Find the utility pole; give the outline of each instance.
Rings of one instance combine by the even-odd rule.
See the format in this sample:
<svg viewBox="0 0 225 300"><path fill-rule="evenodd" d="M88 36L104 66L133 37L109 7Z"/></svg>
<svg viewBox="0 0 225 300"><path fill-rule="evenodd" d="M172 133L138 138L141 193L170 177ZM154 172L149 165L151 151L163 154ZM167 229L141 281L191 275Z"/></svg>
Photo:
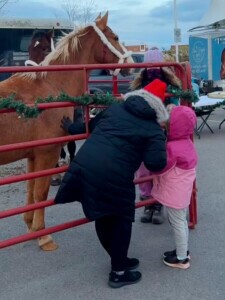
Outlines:
<svg viewBox="0 0 225 300"><path fill-rule="evenodd" d="M174 6L173 4L174 21L174 34L175 50L176 58L176 62L179 62L179 51L178 42L181 42L181 31L179 27L178 29L177 13L177 9L176 0L173 1Z"/></svg>

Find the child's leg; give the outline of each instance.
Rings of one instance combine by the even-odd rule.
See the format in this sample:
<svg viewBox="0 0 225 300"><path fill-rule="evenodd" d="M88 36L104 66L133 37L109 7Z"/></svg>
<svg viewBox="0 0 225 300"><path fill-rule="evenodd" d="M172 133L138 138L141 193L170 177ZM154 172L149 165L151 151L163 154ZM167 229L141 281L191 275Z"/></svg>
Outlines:
<svg viewBox="0 0 225 300"><path fill-rule="evenodd" d="M175 239L176 249L173 251L169 251L164 253L164 261L163 259L164 264L165 264L170 267L182 269L188 269L190 266L189 258L188 253L188 227L187 223L186 216L187 209L180 209L168 208L167 206L168 214L168 218L173 230Z"/></svg>
<svg viewBox="0 0 225 300"><path fill-rule="evenodd" d="M139 184L140 198L140 200L144 200L150 197L151 196L152 182L145 182ZM152 221L152 212L153 214L152 206L150 206L146 205L145 207L143 216L141 218L141 222L146 223L151 223ZM143 162L142 162L139 168L136 172L135 177L138 178L145 177L150 175L150 171L145 167Z"/></svg>
<svg viewBox="0 0 225 300"><path fill-rule="evenodd" d="M168 214L168 218L169 222L171 225L174 233L176 249L177 258L180 260L187 258L188 244L188 225L186 216L187 214L187 209L176 209L167 207Z"/></svg>

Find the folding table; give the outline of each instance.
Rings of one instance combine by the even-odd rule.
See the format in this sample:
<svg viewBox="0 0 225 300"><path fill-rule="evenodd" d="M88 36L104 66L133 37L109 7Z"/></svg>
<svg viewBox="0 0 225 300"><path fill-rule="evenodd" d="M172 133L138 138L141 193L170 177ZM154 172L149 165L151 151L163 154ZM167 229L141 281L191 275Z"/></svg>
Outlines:
<svg viewBox="0 0 225 300"><path fill-rule="evenodd" d="M209 124L208 125L208 120L210 116L215 109L218 103L220 103L224 101L223 99L219 98L212 98L207 95L205 95L199 97L199 101L192 105L195 111L197 117L200 117L201 121L202 121L199 126L196 126L196 128L195 132L198 136L200 139L200 134L202 130L205 126L213 133L213 131Z"/></svg>
<svg viewBox="0 0 225 300"><path fill-rule="evenodd" d="M209 93L208 96L210 98L216 99L218 100L219 99L225 102L225 91L217 91L215 92ZM219 127L220 130L222 125L225 121L225 119L224 119L220 122ZM222 108L225 109L225 107Z"/></svg>

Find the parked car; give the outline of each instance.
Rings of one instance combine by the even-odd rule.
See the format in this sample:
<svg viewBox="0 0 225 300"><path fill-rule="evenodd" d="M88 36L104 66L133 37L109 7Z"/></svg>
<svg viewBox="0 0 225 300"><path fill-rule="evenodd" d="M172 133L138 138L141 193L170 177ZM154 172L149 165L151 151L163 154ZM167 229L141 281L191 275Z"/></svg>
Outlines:
<svg viewBox="0 0 225 300"><path fill-rule="evenodd" d="M119 73L117 77L113 83L113 76L111 75L110 74L109 70L100 69L96 70L93 70L90 75L89 82L89 89L92 94L96 92L102 93L106 93L108 92L113 93L114 89L113 90L113 86L118 84L118 89L114 88L117 90L115 94L124 94L129 91L129 87L130 83L135 77L139 71L141 69L137 68L132 75L124 76L123 76ZM133 52L132 57L135 63L142 63L144 59L144 54L140 53L134 53Z"/></svg>

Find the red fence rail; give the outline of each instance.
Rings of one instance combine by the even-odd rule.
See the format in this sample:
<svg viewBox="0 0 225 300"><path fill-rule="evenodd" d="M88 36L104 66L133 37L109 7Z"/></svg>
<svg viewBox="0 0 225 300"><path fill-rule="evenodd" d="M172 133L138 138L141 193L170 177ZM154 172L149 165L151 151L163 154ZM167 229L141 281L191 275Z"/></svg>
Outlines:
<svg viewBox="0 0 225 300"><path fill-rule="evenodd" d="M41 66L35 67L8 67L0 68L0 73L8 72L12 73L19 72L31 72L77 70L82 70L85 78L85 90L88 91L88 86L87 71L94 69L115 69L119 67L120 69L127 68L160 67L166 66L175 68L182 82L183 89L187 89L190 84L188 81L190 74L186 74L184 67L177 63L170 62L166 63L153 63L117 64L86 65L54 66L49 66L45 67ZM0 242L0 248L3 248L34 239L49 234L57 232L91 222L87 219L83 218L81 219L72 221L52 227L19 236ZM47 145L66 142L74 140L82 140L87 138L88 132L87 133L73 136L46 139L0 146L0 152L10 151ZM61 167L57 168L13 176L0 179L0 186L13 183L51 175L65 172L68 167ZM53 199L39 203L15 208L0 212L0 219L12 216L40 208L49 207L54 205ZM197 222L197 202L196 183L194 185L189 212L189 227L194 228ZM54 102L56 103L38 104L38 108L43 109L48 109L72 106L76 106L77 105L70 102ZM146 200L136 203L136 208L142 207L146 205L152 205L155 201L151 199ZM119 80L113 76L113 92L114 94L118 93L118 86ZM151 176L149 176L133 180L135 184L145 182L151 180ZM0 113L13 112L15 111L12 109L1 109ZM87 112L90 110L87 107ZM187 68L189 73L190 69ZM94 105L90 105L92 108Z"/></svg>

